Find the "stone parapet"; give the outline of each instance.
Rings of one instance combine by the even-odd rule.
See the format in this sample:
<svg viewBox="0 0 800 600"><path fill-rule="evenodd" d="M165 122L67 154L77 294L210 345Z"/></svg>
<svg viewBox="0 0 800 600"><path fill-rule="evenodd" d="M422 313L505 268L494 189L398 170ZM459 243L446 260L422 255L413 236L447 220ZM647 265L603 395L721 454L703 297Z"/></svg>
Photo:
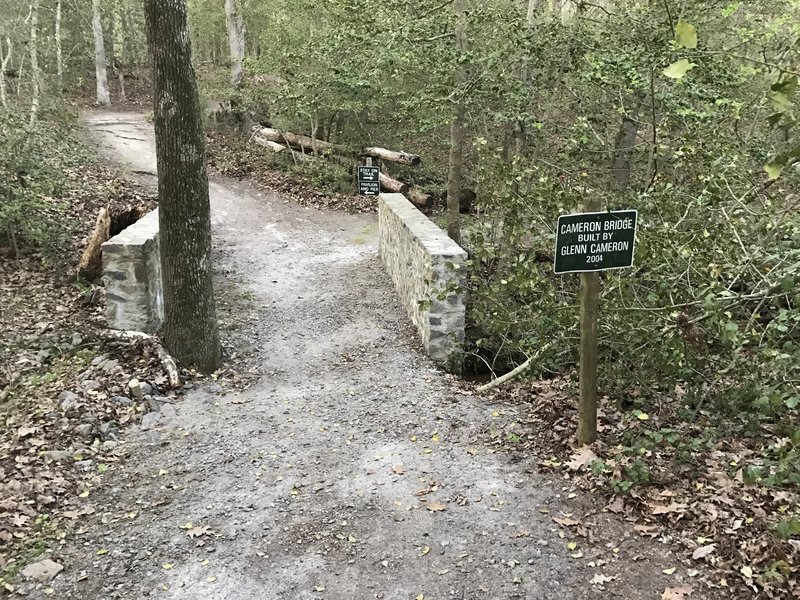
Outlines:
<svg viewBox="0 0 800 600"><path fill-rule="evenodd" d="M450 371L460 371L463 359L466 289L465 281L467 253L401 194L379 194L379 253L382 264L392 279L401 301L420 334L425 350L434 361Z"/></svg>
<svg viewBox="0 0 800 600"><path fill-rule="evenodd" d="M154 334L164 322L164 307L160 260L158 213L157 208L102 245L103 261L103 279L106 289L107 321L110 328L120 330L131 330Z"/></svg>

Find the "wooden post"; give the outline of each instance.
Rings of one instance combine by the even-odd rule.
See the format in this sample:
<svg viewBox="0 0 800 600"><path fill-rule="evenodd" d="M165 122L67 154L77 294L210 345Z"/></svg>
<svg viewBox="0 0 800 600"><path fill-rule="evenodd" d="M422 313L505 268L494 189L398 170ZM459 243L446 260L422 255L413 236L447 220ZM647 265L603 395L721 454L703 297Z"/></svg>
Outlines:
<svg viewBox="0 0 800 600"><path fill-rule="evenodd" d="M581 307L580 330L581 335L580 350L580 386L579 419L577 438L579 444L591 444L597 439L597 363L598 345L597 341L599 286L599 273L595 272L580 273L581 281ZM594 199L588 199L585 204L585 212L596 212L600 210L599 202Z"/></svg>

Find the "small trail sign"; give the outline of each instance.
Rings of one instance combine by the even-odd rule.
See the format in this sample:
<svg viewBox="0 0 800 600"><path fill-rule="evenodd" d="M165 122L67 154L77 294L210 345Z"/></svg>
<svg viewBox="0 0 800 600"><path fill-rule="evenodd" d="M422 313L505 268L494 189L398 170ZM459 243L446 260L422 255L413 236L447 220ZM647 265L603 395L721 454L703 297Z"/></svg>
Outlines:
<svg viewBox="0 0 800 600"><path fill-rule="evenodd" d="M554 269L556 274L575 272L589 272L632 267L633 262L637 217L637 210L625 210L605 212L589 212L564 215L558 217Z"/></svg>
<svg viewBox="0 0 800 600"><path fill-rule="evenodd" d="M373 166L365 166L359 165L357 168L357 177L359 194L371 196L372 195L378 195L380 192L380 171L379 167Z"/></svg>

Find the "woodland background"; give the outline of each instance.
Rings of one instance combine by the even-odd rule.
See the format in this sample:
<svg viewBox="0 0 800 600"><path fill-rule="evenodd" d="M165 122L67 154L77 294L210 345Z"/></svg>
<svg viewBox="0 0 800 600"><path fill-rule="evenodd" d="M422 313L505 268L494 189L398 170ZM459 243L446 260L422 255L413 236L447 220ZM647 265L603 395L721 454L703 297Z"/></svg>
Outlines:
<svg viewBox="0 0 800 600"><path fill-rule="evenodd" d="M680 485L705 468L703 456L714 456L738 481L769 493L795 489L800 483L800 207L795 95L800 68L800 4L795 0L755 1L707 0L485 1L269 0L189 0L193 52L209 129L209 157L217 171L258 176L275 169L333 196L353 193L352 164L269 155L221 122L220 113L262 122L352 149L376 145L420 154L422 166L393 168L392 175L431 194L431 210L451 232L455 224L470 257L469 366L478 376L504 372L534 356L529 375L570 383L577 359L577 277L552 275L554 225L559 214L579 211L590 199L609 209L636 208L640 215L634 269L603 273L600 328L601 388L607 396L605 450L592 462L593 482L622 495L648 485ZM75 171L89 159L73 137L79 99L152 109L142 7L132 0L9 1L0 6L1 73L0 144L0 242L11 261L27 257L53 266L69 244L62 217L69 206L59 199L76 184ZM742 545L750 580L765 584L790 578L800 523L797 506L788 501L772 504L763 529L776 536L783 551L770 554ZM446 192L473 190L476 199L469 214L441 213ZM520 445L527 437L518 430L497 432L498 444ZM2 341L5 353L19 350Z"/></svg>

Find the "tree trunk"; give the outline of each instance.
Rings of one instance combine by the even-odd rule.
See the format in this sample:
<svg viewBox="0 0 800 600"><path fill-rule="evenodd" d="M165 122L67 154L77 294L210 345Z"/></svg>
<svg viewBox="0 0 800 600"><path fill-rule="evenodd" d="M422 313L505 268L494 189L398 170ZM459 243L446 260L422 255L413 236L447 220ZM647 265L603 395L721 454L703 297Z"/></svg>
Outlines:
<svg viewBox="0 0 800 600"><path fill-rule="evenodd" d="M5 74L8 65L11 60L12 54L12 46L10 37L6 36L6 41L8 53L4 56L2 54L2 40L0 40L0 102L4 108L8 108L8 102L7 98Z"/></svg>
<svg viewBox="0 0 800 600"><path fill-rule="evenodd" d="M379 174L380 184L381 188L389 192L405 194L408 192L409 186L381 172Z"/></svg>
<svg viewBox="0 0 800 600"><path fill-rule="evenodd" d="M231 84L235 87L241 86L243 75L243 64L245 45L245 28L241 6L237 6L237 0L225 0L226 16L231 63Z"/></svg>
<svg viewBox="0 0 800 600"><path fill-rule="evenodd" d="M221 354L211 273L211 248L209 191L205 160L205 149L197 87L191 59L191 49L185 0L144 0L147 38L152 60L154 117L158 174L160 242L165 311L164 337L167 347L180 364L193 365L203 372L210 373L220 366Z"/></svg>
<svg viewBox="0 0 800 600"><path fill-rule="evenodd" d="M519 117L514 125L515 152L517 156L521 156L527 151L528 143L528 136L524 121ZM522 109L530 111L532 102L531 94L529 88L529 67L528 63L529 57L522 55L519 67L519 77L527 96L526 106ZM526 24L530 29L534 23L536 14L538 7L538 0L528 0Z"/></svg>
<svg viewBox="0 0 800 600"><path fill-rule="evenodd" d="M378 147L367 147L362 150L362 154L367 156L401 164L412 166L416 166L420 164L421 160L420 156L400 151L394 151Z"/></svg>
<svg viewBox="0 0 800 600"><path fill-rule="evenodd" d="M449 168L447 188L447 235L456 242L460 244L460 213L459 200L462 183L462 171L463 159L465 106L464 87L467 82L467 73L463 64L459 62L456 68L454 80L455 86L454 113L451 125L451 134L449 158ZM455 21L455 30L456 44L459 57L463 57L467 49L467 0L453 0L453 6Z"/></svg>
<svg viewBox="0 0 800 600"><path fill-rule="evenodd" d="M61 28L62 6L62 0L57 0L56 8L54 38L55 37L56 62L57 72L57 82L58 94L62 95L64 89L63 76L63 62L62 51Z"/></svg>
<svg viewBox="0 0 800 600"><path fill-rule="evenodd" d="M272 128L263 127L256 125L251 128L251 132L254 138L259 138L270 141L289 145L296 149L304 151L312 152L316 151L324 153L331 153L337 151L344 152L344 149L322 140L316 140L310 137L287 132Z"/></svg>
<svg viewBox="0 0 800 600"><path fill-rule="evenodd" d="M623 115L622 121L616 138L611 167L611 184L613 189L620 191L628 189L631 177L631 156L636 144L639 128L639 116L641 101L638 97L631 112Z"/></svg>
<svg viewBox="0 0 800 600"><path fill-rule="evenodd" d="M110 98L107 79L103 30L102 27L100 0L92 0L92 7L93 13L92 24L94 37L95 53L96 85L97 103L102 106L110 105Z"/></svg>
<svg viewBox="0 0 800 600"><path fill-rule="evenodd" d="M111 215L107 208L103 207L99 211L94 229L79 261L77 270L80 277L88 281L93 281L98 277L102 268L102 253L101 248L103 243L109 240L111 227Z"/></svg>
<svg viewBox="0 0 800 600"><path fill-rule="evenodd" d="M31 7L30 53L31 70L33 87L30 117L30 123L33 124L37 118L39 108L41 92L41 74L38 62L38 24L39 0L32 0Z"/></svg>

